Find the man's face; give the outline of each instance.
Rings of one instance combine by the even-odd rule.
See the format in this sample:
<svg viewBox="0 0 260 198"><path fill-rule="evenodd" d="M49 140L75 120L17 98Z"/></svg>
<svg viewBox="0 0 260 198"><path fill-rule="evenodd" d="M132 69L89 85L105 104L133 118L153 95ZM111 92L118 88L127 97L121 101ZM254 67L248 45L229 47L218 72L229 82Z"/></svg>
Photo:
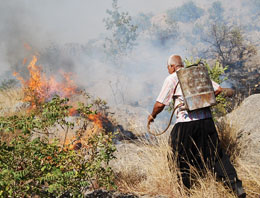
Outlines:
<svg viewBox="0 0 260 198"><path fill-rule="evenodd" d="M167 67L168 69L168 73L171 74L175 72L175 66L173 65L169 65Z"/></svg>

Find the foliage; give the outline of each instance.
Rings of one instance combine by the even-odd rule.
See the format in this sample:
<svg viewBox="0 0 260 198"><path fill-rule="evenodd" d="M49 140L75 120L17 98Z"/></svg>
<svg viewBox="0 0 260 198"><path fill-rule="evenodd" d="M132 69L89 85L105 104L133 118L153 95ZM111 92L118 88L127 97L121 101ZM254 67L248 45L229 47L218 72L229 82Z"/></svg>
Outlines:
<svg viewBox="0 0 260 198"><path fill-rule="evenodd" d="M135 17L133 18L133 22L135 23L138 28L137 27L137 32L143 32L151 28L152 25L150 19L151 21L151 17L154 15L151 13L146 14L144 13L140 13Z"/></svg>
<svg viewBox="0 0 260 198"><path fill-rule="evenodd" d="M178 21L186 23L187 22L193 22L195 21L202 16L203 16L204 12L205 11L201 8L197 7L193 1L188 1L190 2L185 3L180 7L175 8L170 10L169 9L167 13L169 17L169 18L175 21Z"/></svg>
<svg viewBox="0 0 260 198"><path fill-rule="evenodd" d="M251 56L256 54L256 47L251 44L249 44L245 41L241 28L234 26L230 26L223 24L213 24L207 36L203 36L203 40L208 43L211 44L212 49L208 51L220 61L222 65L237 66L235 65L240 66L242 62L248 60Z"/></svg>
<svg viewBox="0 0 260 198"><path fill-rule="evenodd" d="M186 67L193 64L197 64L201 62L205 65L208 71L208 72L210 79L218 83L219 84L223 82L227 78L223 79L222 80L221 75L224 74L228 67L224 67L217 61L216 60L215 65L211 66L210 66L206 60L198 59L195 61L194 62L193 58L189 59L186 58L184 61Z"/></svg>
<svg viewBox="0 0 260 198"><path fill-rule="evenodd" d="M106 50L108 57L113 57L111 58L119 59L123 56L127 55L128 52L130 52L135 44L135 40L137 39L137 26L132 24L132 20L131 16L129 16L128 12L120 12L119 9L118 4L118 0L113 0L112 6L112 10L107 10L106 12L108 13L109 17L104 19L105 24L107 30L111 31L112 35L110 37L106 37L105 43L104 46Z"/></svg>
<svg viewBox="0 0 260 198"><path fill-rule="evenodd" d="M174 20L168 17L168 15L167 15L161 14L163 15L159 15L153 18L151 30L150 28L150 35L151 35L153 40L155 41L159 41L161 45L168 47L167 44L172 44L170 41L176 40L178 36L178 26L176 20Z"/></svg>
<svg viewBox="0 0 260 198"><path fill-rule="evenodd" d="M67 105L68 99L63 99L57 96L50 101L39 106L24 116L17 115L9 117L0 117L0 128L1 136L5 133L21 133L10 142L6 142L1 139L0 146L1 151L0 162L0 197L29 197L35 195L43 197L58 196L68 193L75 197L81 197L84 189L88 187L105 187L109 189L115 187L113 181L114 176L112 170L109 165L110 160L114 158L115 147L112 142L112 133L107 134L99 133L88 138L86 146L79 149L70 149L69 145L61 145L57 140L50 143L48 137L50 128L58 125L66 131L74 126L74 124L65 120L69 113L71 106ZM91 110L91 105L86 106L83 104L79 104L78 111L82 119L87 119L87 115L96 113ZM40 133L45 136L35 138L35 133ZM84 129L78 128L79 131Z"/></svg>
<svg viewBox="0 0 260 198"><path fill-rule="evenodd" d="M73 128L73 123L65 121L65 119L69 114L69 110L72 106L67 105L68 99L63 99L57 96L50 101L46 103L40 104L37 109L33 109L30 113L24 116L19 116L15 115L10 117L0 117L0 131L5 132L14 132L17 130L21 130L25 134L38 133L46 135L50 135L48 129L53 126L59 125L63 128Z"/></svg>

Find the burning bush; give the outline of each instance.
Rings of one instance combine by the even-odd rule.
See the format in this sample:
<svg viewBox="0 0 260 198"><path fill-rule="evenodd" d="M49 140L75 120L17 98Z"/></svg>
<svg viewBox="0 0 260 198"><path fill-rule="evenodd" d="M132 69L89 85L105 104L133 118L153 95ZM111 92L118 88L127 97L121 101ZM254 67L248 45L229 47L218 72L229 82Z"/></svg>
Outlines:
<svg viewBox="0 0 260 198"><path fill-rule="evenodd" d="M76 197L83 194L85 188L99 188L104 187L110 189L114 187L114 175L109 165L110 160L114 158L115 147L112 142L113 133L107 133L103 128L102 123L104 103L100 100L90 101L89 97L85 98L83 103L73 104L76 102L70 102L71 97L80 94L76 85L70 78L70 74L66 73L62 73L61 82L56 81L54 77L49 77L43 73L41 67L36 65L37 57L35 55L28 66L29 75L29 79L25 79L15 72L15 75L22 83L23 101L30 104L29 110L21 113L16 113L10 116L6 114L0 118L0 147L1 151L0 162L0 197L30 197L36 195L41 197L60 196L68 193ZM87 126L91 121L98 129L98 133L92 130L87 130ZM73 130L74 134L72 138L68 136L69 130ZM59 134L63 134L60 139L55 139Z"/></svg>
<svg viewBox="0 0 260 198"><path fill-rule="evenodd" d="M0 117L0 126L1 138L4 133L20 133L10 142L0 141L1 154L0 161L0 197L28 197L34 195L38 195L42 197L59 196L67 192L76 196L80 195L86 187L95 188L103 187L110 188L114 186L113 181L114 176L112 170L109 165L110 160L114 158L115 147L112 142L112 133L105 134L103 133L94 134L88 137L84 146L75 148L65 144L67 138L65 134L64 145L57 141L50 142L48 138L50 127L58 125L67 132L69 128L73 128L75 124L66 120L72 107L67 104L69 100L56 96L50 101L42 104L35 109L22 116L17 115L9 117ZM95 115L90 106L86 106L82 104L76 109L82 119L88 119L87 115ZM42 137L32 138L35 133L43 135ZM79 128L77 134L80 134L83 128Z"/></svg>
<svg viewBox="0 0 260 198"><path fill-rule="evenodd" d="M53 76L47 77L42 71L42 70L41 66L36 65L38 58L34 55L31 61L27 67L29 72L29 79L27 80L20 76L18 73L14 72L14 76L16 76L21 83L24 94L24 98L23 100L24 102L28 102L30 103L32 107L34 107L48 100L55 95L60 95L58 96L69 98L73 95L79 93L79 91L75 83L70 77L73 74L62 72L63 71L60 72L62 76L62 80L63 81L59 82L56 80L57 76ZM26 62L25 60L24 63Z"/></svg>

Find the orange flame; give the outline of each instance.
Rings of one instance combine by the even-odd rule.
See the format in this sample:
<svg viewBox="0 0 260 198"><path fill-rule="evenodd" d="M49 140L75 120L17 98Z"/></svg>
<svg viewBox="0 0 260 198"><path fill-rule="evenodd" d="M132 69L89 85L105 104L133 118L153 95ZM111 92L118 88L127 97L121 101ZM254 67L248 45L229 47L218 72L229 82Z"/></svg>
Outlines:
<svg viewBox="0 0 260 198"><path fill-rule="evenodd" d="M103 128L103 123L102 119L103 121L103 116L99 113L97 114L92 114L88 115L88 119L94 122L99 128Z"/></svg>
<svg viewBox="0 0 260 198"><path fill-rule="evenodd" d="M69 109L69 114L70 116L74 116L78 113L76 108L72 107Z"/></svg>
<svg viewBox="0 0 260 198"><path fill-rule="evenodd" d="M36 64L38 60L36 56L33 56L33 57L27 68L28 68L30 77L29 80L26 80L17 73L15 72L13 73L21 83L23 87L24 93L25 94L24 99L25 102L30 102L32 106L38 105L36 104L38 103L36 102L41 103L52 97L52 96L56 94L62 97L70 97L75 94L78 93L76 84L75 84L73 80L70 79L71 75L70 73L62 73L63 78L63 82L57 82L55 77L54 76L48 77L42 72L42 70L41 66L37 66ZM26 63L26 59L24 59L24 63Z"/></svg>

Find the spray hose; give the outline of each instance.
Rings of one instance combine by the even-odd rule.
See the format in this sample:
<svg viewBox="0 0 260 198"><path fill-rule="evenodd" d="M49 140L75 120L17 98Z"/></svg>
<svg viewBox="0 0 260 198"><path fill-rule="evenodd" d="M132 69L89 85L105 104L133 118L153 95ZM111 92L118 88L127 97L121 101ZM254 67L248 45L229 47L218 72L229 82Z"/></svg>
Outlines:
<svg viewBox="0 0 260 198"><path fill-rule="evenodd" d="M158 136L163 134L167 131L171 124L173 116L177 108L178 108L184 104L181 103L179 104L174 108L172 113L170 119L169 123L166 129L160 133L155 133L150 130L150 125L148 122L147 127L149 133L155 136Z"/></svg>

